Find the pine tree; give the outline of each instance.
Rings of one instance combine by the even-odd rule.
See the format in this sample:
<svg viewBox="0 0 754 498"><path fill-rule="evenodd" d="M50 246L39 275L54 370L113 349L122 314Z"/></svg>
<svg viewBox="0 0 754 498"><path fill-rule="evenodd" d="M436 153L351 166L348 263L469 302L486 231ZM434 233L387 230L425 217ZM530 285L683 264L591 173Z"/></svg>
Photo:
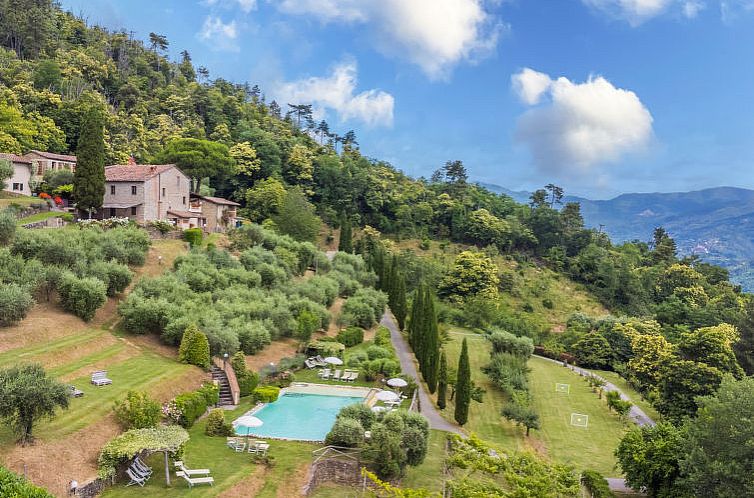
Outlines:
<svg viewBox="0 0 754 498"><path fill-rule="evenodd" d="M394 302L391 306L391 309L398 322L400 330L404 330L408 309L407 307L405 277L402 273L397 276L397 281L395 285L395 295Z"/></svg>
<svg viewBox="0 0 754 498"><path fill-rule="evenodd" d="M426 307L426 321L425 344L424 362L425 380L430 393L435 393L437 386L437 381L439 365L440 346L439 331L435 306L435 302L430 290L427 288Z"/></svg>
<svg viewBox="0 0 754 498"><path fill-rule="evenodd" d="M447 365L446 358L444 350L440 353L440 359L438 377L437 400L437 404L438 408L443 409L446 407L447 385Z"/></svg>
<svg viewBox="0 0 754 498"><path fill-rule="evenodd" d="M468 421L468 415L471 396L471 373L468 355L467 339L465 337L462 344L461 354L459 358L457 371L455 409L454 418L458 424L463 425Z"/></svg>
<svg viewBox="0 0 754 498"><path fill-rule="evenodd" d="M91 107L84 116L77 151L77 165L74 178L74 196L76 200L76 207L80 213L88 213L91 218L91 213L101 209L105 192L105 176L104 169L105 163L104 126L102 114L96 107Z"/></svg>
<svg viewBox="0 0 754 498"><path fill-rule="evenodd" d="M338 250L344 252L349 253L353 253L352 232L352 227L350 217L343 215L341 222L341 229L339 241Z"/></svg>

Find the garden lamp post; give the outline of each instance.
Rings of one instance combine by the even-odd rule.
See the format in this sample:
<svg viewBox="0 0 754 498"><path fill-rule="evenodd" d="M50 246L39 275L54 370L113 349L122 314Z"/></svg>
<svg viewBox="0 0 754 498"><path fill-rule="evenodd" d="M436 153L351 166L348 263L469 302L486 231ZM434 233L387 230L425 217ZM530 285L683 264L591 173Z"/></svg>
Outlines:
<svg viewBox="0 0 754 498"><path fill-rule="evenodd" d="M227 352L223 354L223 365L224 369L227 369L227 364L228 356L229 356Z"/></svg>

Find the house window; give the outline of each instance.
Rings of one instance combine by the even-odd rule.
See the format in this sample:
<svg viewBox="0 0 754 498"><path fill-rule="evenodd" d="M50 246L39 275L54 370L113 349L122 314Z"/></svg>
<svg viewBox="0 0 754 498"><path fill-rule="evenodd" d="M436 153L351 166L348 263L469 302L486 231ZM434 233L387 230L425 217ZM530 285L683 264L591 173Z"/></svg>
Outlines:
<svg viewBox="0 0 754 498"><path fill-rule="evenodd" d="M135 186L131 186L131 193L132 195L136 195L137 193L137 187Z"/></svg>
<svg viewBox="0 0 754 498"><path fill-rule="evenodd" d="M186 198L187 197L183 196L182 201L183 205L187 204L186 203Z"/></svg>
<svg viewBox="0 0 754 498"><path fill-rule="evenodd" d="M166 189L164 188L162 188L162 197L165 197L166 195Z"/></svg>
<svg viewBox="0 0 754 498"><path fill-rule="evenodd" d="M110 208L110 217L116 217L116 209L114 208Z"/></svg>
<svg viewBox="0 0 754 498"><path fill-rule="evenodd" d="M13 183L12 188L12 190L17 191L17 190L21 190L21 188L19 188L19 185L22 185L18 183Z"/></svg>
<svg viewBox="0 0 754 498"><path fill-rule="evenodd" d="M137 207L133 206L135 207L131 207L131 215L134 216L137 214Z"/></svg>
<svg viewBox="0 0 754 498"><path fill-rule="evenodd" d="M42 162L38 160L37 165L37 174L38 176L42 176L44 172L44 167Z"/></svg>
<svg viewBox="0 0 754 498"><path fill-rule="evenodd" d="M116 189L115 185L111 185L110 188L110 195L115 195L115 191Z"/></svg>

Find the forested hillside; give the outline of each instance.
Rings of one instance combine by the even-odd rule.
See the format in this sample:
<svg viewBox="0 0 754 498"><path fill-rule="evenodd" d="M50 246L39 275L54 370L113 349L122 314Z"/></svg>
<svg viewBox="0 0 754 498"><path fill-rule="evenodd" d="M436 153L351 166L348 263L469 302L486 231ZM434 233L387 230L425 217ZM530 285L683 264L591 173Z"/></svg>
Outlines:
<svg viewBox="0 0 754 498"><path fill-rule="evenodd" d="M193 181L194 190L239 201L245 218L297 240L285 244L316 254L313 246L296 244L315 241L322 228L334 238L340 229L340 250L363 253L389 293L390 261L405 283L404 300L421 284L437 292L440 321L486 332L499 329L530 337L541 353L622 374L672 423L696 415L698 396L712 396L727 376L740 378L754 371L754 301L729 281L728 271L694 257L678 258L675 242L662 227L654 231L652 243L614 243L602 232L585 228L579 203L565 202L563 190L552 183L532 194L526 205L468 182L468 174L461 160L449 160L428 179L412 179L387 162L361 155L355 131L331 129L326 121L314 122L308 102L268 102L259 86L216 78L183 51L179 62L165 56L170 40L155 32L146 41L91 25L45 0L0 1L0 152L21 154L33 149L75 154L84 115L96 108L105 118L106 164L175 162ZM140 285L121 310L125 313L149 304L151 285L192 286L184 281L205 270L221 274L243 272L244 259L269 257L266 251L247 250L240 261L219 272L224 263L209 256L182 257L173 276ZM591 293L613 316L589 316L599 308L588 303L565 306L552 299L546 286L558 286L570 279ZM221 338L228 324L217 318L212 350L243 349L241 332ZM423 254L400 244L407 239L418 241L419 247L447 249L452 242L466 245L447 258ZM574 311L556 331L540 317L554 309ZM326 323L324 305L301 297L302 306ZM276 325L269 336L286 335L290 324ZM228 294L219 283L208 289L193 289ZM126 324L138 330L139 312ZM283 277L305 273L306 264ZM274 296L282 303L287 298L281 289ZM191 304L199 311L201 300L197 296ZM520 374L525 380L525 359Z"/></svg>

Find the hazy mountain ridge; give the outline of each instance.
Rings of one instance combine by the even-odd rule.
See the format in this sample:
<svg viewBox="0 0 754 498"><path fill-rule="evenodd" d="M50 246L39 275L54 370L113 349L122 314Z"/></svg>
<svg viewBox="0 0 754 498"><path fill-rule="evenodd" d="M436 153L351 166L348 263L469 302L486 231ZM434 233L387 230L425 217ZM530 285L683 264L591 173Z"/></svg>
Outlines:
<svg viewBox="0 0 754 498"><path fill-rule="evenodd" d="M754 290L754 190L732 187L717 187L697 191L666 193L634 193L624 194L608 200L591 200L579 197L566 197L565 201L575 201L581 204L583 217L587 226L597 228L601 226L616 243L632 240L650 241L654 227L662 226L674 237L682 254L698 254L704 259L728 268L732 279L748 290ZM480 184L492 191L508 195L520 202L527 202L529 193L511 190L491 184Z"/></svg>

